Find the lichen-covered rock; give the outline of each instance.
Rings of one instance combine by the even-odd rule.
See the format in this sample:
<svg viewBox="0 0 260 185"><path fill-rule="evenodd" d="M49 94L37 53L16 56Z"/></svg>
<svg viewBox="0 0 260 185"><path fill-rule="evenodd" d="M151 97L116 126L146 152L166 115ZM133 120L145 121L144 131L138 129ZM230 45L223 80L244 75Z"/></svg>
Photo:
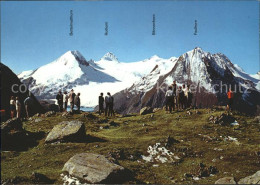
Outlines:
<svg viewBox="0 0 260 185"><path fill-rule="evenodd" d="M216 181L215 184L236 184L235 179L234 181L234 177L223 177L225 178L221 178Z"/></svg>
<svg viewBox="0 0 260 185"><path fill-rule="evenodd" d="M45 113L45 117L49 117L55 115L57 113L54 111L50 111Z"/></svg>
<svg viewBox="0 0 260 185"><path fill-rule="evenodd" d="M153 109L150 107L145 107L140 110L140 115L145 115L146 114L153 113Z"/></svg>
<svg viewBox="0 0 260 185"><path fill-rule="evenodd" d="M97 154L89 153L80 153L82 154L77 154L68 160L65 164L62 170L63 171L69 174L69 175L78 179L82 182L93 183L95 184L100 183L121 183L124 181L125 177L125 169L121 166L114 163L109 160L105 156Z"/></svg>
<svg viewBox="0 0 260 185"><path fill-rule="evenodd" d="M4 133L10 132L8 131L13 130L19 131L23 130L22 128L22 124L21 120L17 118L12 118L14 119L10 119L5 122L1 124L1 131L2 135Z"/></svg>
<svg viewBox="0 0 260 185"><path fill-rule="evenodd" d="M238 184L260 184L260 170L258 171L254 174L250 176L243 178L238 181Z"/></svg>
<svg viewBox="0 0 260 185"><path fill-rule="evenodd" d="M81 141L85 139L86 135L85 127L82 121L64 121L55 126L54 127L48 135L45 141L46 143L59 142L66 142Z"/></svg>

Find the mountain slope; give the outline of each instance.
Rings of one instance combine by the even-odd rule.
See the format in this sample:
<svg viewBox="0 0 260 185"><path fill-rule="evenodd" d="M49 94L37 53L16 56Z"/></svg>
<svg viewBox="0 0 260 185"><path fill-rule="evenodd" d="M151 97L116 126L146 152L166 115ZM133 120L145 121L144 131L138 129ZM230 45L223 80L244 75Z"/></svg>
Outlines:
<svg viewBox="0 0 260 185"><path fill-rule="evenodd" d="M226 92L230 85L236 91L235 106L242 111L250 112L254 111L255 112L260 103L260 94L257 88L258 80L249 76L239 68L232 64L230 60L224 55L219 53L217 54L211 54L202 50L201 48L195 48L179 57L169 73L162 75L158 78L152 72L141 80L130 87L128 91L120 92L115 95L116 104L115 108L121 113L138 112L143 106L160 107L164 106L164 98L167 87L171 84L173 80L176 80L178 85L187 84L185 85L190 85L193 92L193 105L199 107L206 107L214 105L226 105L227 101ZM146 86L150 88L142 88Z"/></svg>

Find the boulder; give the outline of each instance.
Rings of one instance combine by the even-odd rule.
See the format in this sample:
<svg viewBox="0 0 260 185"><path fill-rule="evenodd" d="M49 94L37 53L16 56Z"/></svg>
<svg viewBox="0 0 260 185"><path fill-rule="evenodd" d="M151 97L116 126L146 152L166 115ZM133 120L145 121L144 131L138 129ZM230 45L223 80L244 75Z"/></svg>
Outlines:
<svg viewBox="0 0 260 185"><path fill-rule="evenodd" d="M150 107L145 107L140 110L140 115L145 115L146 114L153 113L153 109Z"/></svg>
<svg viewBox="0 0 260 185"><path fill-rule="evenodd" d="M253 123L260 123L260 116L256 116L253 120Z"/></svg>
<svg viewBox="0 0 260 185"><path fill-rule="evenodd" d="M22 124L21 120L17 118L12 118L14 119L10 119L5 122L1 124L1 134L10 132L12 130L20 131L24 129L22 129Z"/></svg>
<svg viewBox="0 0 260 185"><path fill-rule="evenodd" d="M235 118L233 116L226 114L222 113L224 114L222 114L219 116L215 116L211 115L209 118L209 122L215 124L225 125L229 125L234 122L235 122Z"/></svg>
<svg viewBox="0 0 260 185"><path fill-rule="evenodd" d="M116 183L120 183L124 182L125 178L126 171L123 167L112 162L106 157L102 155L90 153L79 153L81 154L77 154L68 160L65 164L62 170L63 172L67 173L71 176L76 178L85 183L94 183L92 184L103 183L109 184Z"/></svg>
<svg viewBox="0 0 260 185"><path fill-rule="evenodd" d="M225 178L221 178L216 181L215 184L236 184L234 177L223 177Z"/></svg>
<svg viewBox="0 0 260 185"><path fill-rule="evenodd" d="M250 176L243 178L238 181L238 184L260 184L260 170L258 171L254 174Z"/></svg>
<svg viewBox="0 0 260 185"><path fill-rule="evenodd" d="M49 111L45 113L45 117L49 117L55 115L57 113L54 111Z"/></svg>
<svg viewBox="0 0 260 185"><path fill-rule="evenodd" d="M82 121L63 121L54 127L48 135L45 141L46 143L61 142L66 142L81 141L85 139L86 135L85 127Z"/></svg>

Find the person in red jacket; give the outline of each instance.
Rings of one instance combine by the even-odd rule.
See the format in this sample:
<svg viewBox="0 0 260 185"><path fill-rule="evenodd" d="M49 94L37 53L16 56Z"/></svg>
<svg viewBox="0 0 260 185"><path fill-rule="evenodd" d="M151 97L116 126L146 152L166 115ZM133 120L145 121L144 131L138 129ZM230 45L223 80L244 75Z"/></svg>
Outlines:
<svg viewBox="0 0 260 185"><path fill-rule="evenodd" d="M228 98L227 110L229 111L233 110L232 109L233 102L234 94L231 89L230 87L229 90L227 94Z"/></svg>

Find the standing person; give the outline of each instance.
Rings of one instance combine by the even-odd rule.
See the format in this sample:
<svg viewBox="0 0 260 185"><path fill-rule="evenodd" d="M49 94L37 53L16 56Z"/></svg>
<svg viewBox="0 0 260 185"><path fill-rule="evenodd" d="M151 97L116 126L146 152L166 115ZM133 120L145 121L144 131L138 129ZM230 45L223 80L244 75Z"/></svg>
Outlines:
<svg viewBox="0 0 260 185"><path fill-rule="evenodd" d="M99 100L99 115L101 115L104 111L104 100L103 93L100 93Z"/></svg>
<svg viewBox="0 0 260 185"><path fill-rule="evenodd" d="M75 96L74 103L77 107L77 112L80 113L80 103L81 105L80 100L80 93L79 93Z"/></svg>
<svg viewBox="0 0 260 185"><path fill-rule="evenodd" d="M171 114L172 110L174 103L174 98L173 98L174 96L171 85L166 92L165 96L166 100L166 111L170 110L169 111Z"/></svg>
<svg viewBox="0 0 260 185"><path fill-rule="evenodd" d="M63 111L63 96L61 91L60 89L56 97L58 104L60 113L61 112Z"/></svg>
<svg viewBox="0 0 260 185"><path fill-rule="evenodd" d="M110 116L114 116L114 109L113 111L114 100L113 95L112 97L110 93L109 96L109 111L108 115Z"/></svg>
<svg viewBox="0 0 260 185"><path fill-rule="evenodd" d="M232 111L233 107L233 102L234 94L231 88L229 88L229 90L227 94L228 98L227 111Z"/></svg>
<svg viewBox="0 0 260 185"><path fill-rule="evenodd" d="M173 96L174 96L173 99L173 110L175 110L175 104L177 108L177 85L175 80L174 80L172 85L170 86L172 86Z"/></svg>
<svg viewBox="0 0 260 185"><path fill-rule="evenodd" d="M187 91L187 89L185 85L185 84L182 85L183 93L183 103L182 107L183 105L183 110L187 108L187 102L188 94L187 95L187 97L185 93L188 93Z"/></svg>
<svg viewBox="0 0 260 185"><path fill-rule="evenodd" d="M67 108L69 96L68 95L66 90L64 93L64 111L67 111Z"/></svg>
<svg viewBox="0 0 260 185"><path fill-rule="evenodd" d="M106 117L109 113L109 105L110 97L109 99L110 94L111 93L107 92L107 96L105 98L105 115Z"/></svg>
<svg viewBox="0 0 260 185"><path fill-rule="evenodd" d="M71 112L73 112L74 104L74 99L76 95L75 94L73 89L72 89L69 95L69 99L70 103Z"/></svg>
<svg viewBox="0 0 260 185"><path fill-rule="evenodd" d="M192 100L193 96L189 86L187 86L187 108L191 108L192 106Z"/></svg>
<svg viewBox="0 0 260 185"><path fill-rule="evenodd" d="M179 86L179 89L177 91L177 103L178 111L182 110L183 108L183 101L184 93L181 86Z"/></svg>
<svg viewBox="0 0 260 185"><path fill-rule="evenodd" d="M29 118L31 114L31 111L33 107L33 100L31 96L31 94L29 94L29 95L24 101L24 103L26 111L27 118Z"/></svg>
<svg viewBox="0 0 260 185"><path fill-rule="evenodd" d="M20 118L21 116L21 104L19 100L19 97L16 97L16 106L17 118Z"/></svg>
<svg viewBox="0 0 260 185"><path fill-rule="evenodd" d="M15 100L14 96L11 96L10 103L10 108L11 118L14 118L15 112L15 107L16 109L15 104Z"/></svg>

